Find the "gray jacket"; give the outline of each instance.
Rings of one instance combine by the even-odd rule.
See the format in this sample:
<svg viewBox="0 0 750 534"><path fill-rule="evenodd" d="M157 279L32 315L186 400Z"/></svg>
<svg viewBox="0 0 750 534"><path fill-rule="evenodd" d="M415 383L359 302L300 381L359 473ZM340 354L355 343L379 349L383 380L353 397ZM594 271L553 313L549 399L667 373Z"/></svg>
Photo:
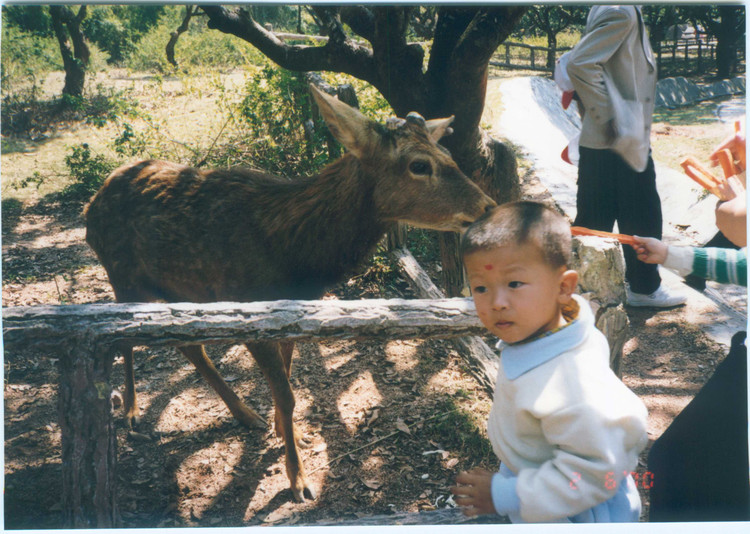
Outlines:
<svg viewBox="0 0 750 534"><path fill-rule="evenodd" d="M584 35L571 52L567 67L568 74L585 110L580 141L580 146L597 149L616 149L635 170L642 171L648 156L657 74L656 64L639 8L631 5L614 6L598 5L592 7L589 13ZM607 123L615 118L615 131L619 135L628 130L637 138L622 148L607 142L606 129ZM618 116L615 109L624 102L617 100L625 100L639 117L630 124L624 124L634 115L626 113ZM632 133L632 127L637 124L637 133ZM609 90L608 86L615 87L616 91Z"/></svg>

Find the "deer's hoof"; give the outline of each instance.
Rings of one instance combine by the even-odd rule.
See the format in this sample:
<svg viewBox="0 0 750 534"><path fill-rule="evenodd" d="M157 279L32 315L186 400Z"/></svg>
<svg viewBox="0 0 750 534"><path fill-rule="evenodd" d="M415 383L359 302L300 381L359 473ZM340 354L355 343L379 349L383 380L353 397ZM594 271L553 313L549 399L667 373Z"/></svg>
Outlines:
<svg viewBox="0 0 750 534"><path fill-rule="evenodd" d="M136 414L132 414L127 416L127 423L130 430L136 430L139 428L142 421L140 415Z"/></svg>
<svg viewBox="0 0 750 534"><path fill-rule="evenodd" d="M239 423L248 428L252 429L267 430L267 424L264 418L259 415L253 410L243 407L243 410L239 410L233 413L234 417Z"/></svg>
<svg viewBox="0 0 750 534"><path fill-rule="evenodd" d="M293 493L295 501L301 503L307 500L315 500L317 497L315 490L314 490L306 484L300 489L291 488Z"/></svg>
<svg viewBox="0 0 750 534"><path fill-rule="evenodd" d="M266 430L268 427L266 421L262 418L259 417L246 422L242 422L248 427L260 430Z"/></svg>

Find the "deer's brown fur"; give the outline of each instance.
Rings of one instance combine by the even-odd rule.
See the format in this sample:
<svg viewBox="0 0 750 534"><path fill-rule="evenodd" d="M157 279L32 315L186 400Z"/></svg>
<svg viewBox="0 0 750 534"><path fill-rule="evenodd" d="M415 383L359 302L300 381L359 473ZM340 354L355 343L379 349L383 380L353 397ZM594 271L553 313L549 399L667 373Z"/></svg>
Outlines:
<svg viewBox="0 0 750 534"><path fill-rule="evenodd" d="M205 171L163 161L144 161L117 169L110 175L86 209L87 240L105 267L119 302L154 301L245 301L320 298L326 287L338 281L368 256L383 234L398 220L433 229L459 231L495 203L461 172L437 140L448 131L452 118L427 121L415 114L389 122L387 127L368 120L361 113L312 87L313 95L332 133L349 151L314 177L290 180L247 168ZM295 499L316 497L307 482L297 446L299 440L291 420L295 401L289 381L293 343L254 342L246 344L270 385L276 409L276 432L284 438L287 456L286 467ZM264 426L264 420L233 393L199 345L180 348L226 403L232 414L247 426ZM125 408L129 423L137 423L138 413L133 374L133 349L125 350L126 391Z"/></svg>

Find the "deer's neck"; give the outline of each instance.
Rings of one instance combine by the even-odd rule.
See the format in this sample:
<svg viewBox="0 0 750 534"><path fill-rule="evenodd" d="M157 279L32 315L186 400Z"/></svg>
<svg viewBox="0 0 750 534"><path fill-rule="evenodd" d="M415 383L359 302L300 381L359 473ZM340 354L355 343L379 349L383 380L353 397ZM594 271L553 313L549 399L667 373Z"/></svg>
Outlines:
<svg viewBox="0 0 750 534"><path fill-rule="evenodd" d="M287 191L280 191L277 198L268 200L273 207L273 220L269 227L275 229L273 239L285 249L284 254L294 265L288 266L313 278L319 278L329 283L336 281L367 257L389 226L379 218L373 198L374 180L363 173L357 158L347 155L327 167L317 176L295 182Z"/></svg>

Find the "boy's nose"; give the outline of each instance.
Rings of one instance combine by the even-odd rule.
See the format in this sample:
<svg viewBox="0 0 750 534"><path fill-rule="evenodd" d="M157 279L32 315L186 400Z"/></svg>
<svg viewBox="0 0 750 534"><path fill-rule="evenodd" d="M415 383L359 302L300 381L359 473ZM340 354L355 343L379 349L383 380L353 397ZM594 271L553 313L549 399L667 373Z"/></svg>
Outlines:
<svg viewBox="0 0 750 534"><path fill-rule="evenodd" d="M492 309L498 311L507 308L507 299L504 291L494 291L492 298Z"/></svg>

